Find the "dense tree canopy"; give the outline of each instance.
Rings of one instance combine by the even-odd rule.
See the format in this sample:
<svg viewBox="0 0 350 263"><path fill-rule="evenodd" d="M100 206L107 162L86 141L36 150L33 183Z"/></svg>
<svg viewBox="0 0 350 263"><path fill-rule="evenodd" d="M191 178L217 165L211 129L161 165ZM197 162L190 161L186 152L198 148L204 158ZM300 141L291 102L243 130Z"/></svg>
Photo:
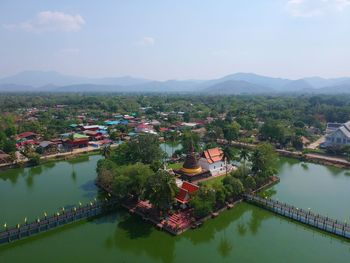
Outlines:
<svg viewBox="0 0 350 263"><path fill-rule="evenodd" d="M145 134L140 136L134 140L124 143L118 146L111 154L111 159L117 164L122 165L131 164L139 162L146 164L151 164L155 162L159 162L164 156L164 152L162 150L159 145L159 141L157 136Z"/></svg>
<svg viewBox="0 0 350 263"><path fill-rule="evenodd" d="M159 170L148 178L146 184L144 197L161 210L166 211L172 206L173 202L178 190L178 188L175 182L175 177L168 172L164 170Z"/></svg>

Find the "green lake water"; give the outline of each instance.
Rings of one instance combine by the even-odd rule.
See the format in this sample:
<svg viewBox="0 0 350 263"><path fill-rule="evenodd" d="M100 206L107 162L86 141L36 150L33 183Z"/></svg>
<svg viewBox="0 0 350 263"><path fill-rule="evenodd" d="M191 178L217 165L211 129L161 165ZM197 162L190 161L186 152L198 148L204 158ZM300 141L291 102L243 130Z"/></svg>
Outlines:
<svg viewBox="0 0 350 263"><path fill-rule="evenodd" d="M350 242L291 221L251 205L243 203L236 207L205 223L201 228L188 231L177 238L155 229L135 216L131 216L123 210L89 221L85 221L67 226L38 236L0 247L0 262L127 262L281 262L349 262L350 254ZM76 205L79 201L87 203L99 193L94 184L96 163L101 156L95 155L68 162L63 161L32 168L14 169L0 172L0 223L14 224L23 222L23 218L34 219L45 211L49 213L57 211L60 207ZM296 160L281 158L278 169L281 182L267 191L273 197L305 209L310 208L314 211L340 219L350 221L350 178L344 170L312 164L303 165Z"/></svg>

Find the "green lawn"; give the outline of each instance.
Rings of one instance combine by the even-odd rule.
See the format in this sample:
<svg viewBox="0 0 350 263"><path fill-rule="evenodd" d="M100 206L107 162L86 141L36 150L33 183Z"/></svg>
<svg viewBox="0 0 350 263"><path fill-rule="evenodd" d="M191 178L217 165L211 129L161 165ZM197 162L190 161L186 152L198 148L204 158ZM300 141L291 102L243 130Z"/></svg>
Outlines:
<svg viewBox="0 0 350 263"><path fill-rule="evenodd" d="M217 177L214 177L208 180L202 182L200 183L210 186L216 185L214 184L221 182L225 177L225 175Z"/></svg>
<svg viewBox="0 0 350 263"><path fill-rule="evenodd" d="M177 169L183 168L182 167L182 163L171 163L173 164L168 164L168 168Z"/></svg>

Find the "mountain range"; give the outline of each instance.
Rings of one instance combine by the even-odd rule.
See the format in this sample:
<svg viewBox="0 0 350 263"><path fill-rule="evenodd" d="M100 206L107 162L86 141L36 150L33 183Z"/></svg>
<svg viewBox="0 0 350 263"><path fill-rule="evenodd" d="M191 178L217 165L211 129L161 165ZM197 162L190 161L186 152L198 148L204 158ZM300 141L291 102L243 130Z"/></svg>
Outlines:
<svg viewBox="0 0 350 263"><path fill-rule="evenodd" d="M288 79L263 76L251 73L237 73L225 76L221 78L208 80L175 80L159 81L126 76L122 77L98 78L88 78L65 75L52 71L24 71L12 76L0 78L0 92L116 92L129 93L133 92L144 93L194 93L204 95L268 94L283 93L298 93L331 94L350 93L350 77L328 79L319 77L311 77L294 80Z"/></svg>

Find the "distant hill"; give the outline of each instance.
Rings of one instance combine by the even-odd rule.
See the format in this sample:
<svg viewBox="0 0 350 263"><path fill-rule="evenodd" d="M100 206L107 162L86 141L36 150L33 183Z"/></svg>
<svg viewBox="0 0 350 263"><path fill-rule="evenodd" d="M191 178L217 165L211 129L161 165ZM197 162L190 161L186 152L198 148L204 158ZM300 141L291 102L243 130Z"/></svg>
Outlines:
<svg viewBox="0 0 350 263"><path fill-rule="evenodd" d="M310 84L312 87L317 89L327 87L339 85L346 82L350 82L350 78L338 78L328 79L317 77L312 77L308 78L303 78L303 80Z"/></svg>
<svg viewBox="0 0 350 263"><path fill-rule="evenodd" d="M221 78L206 80L175 80L159 81L127 76L121 77L97 78L89 78L65 75L54 71L25 71L14 75L0 79L0 92L121 92L125 93L136 92L140 93L144 92L151 93L174 93L217 94L255 94L278 93L300 93L329 94L350 93L350 77L327 79L319 77L311 77L294 80L288 79L263 76L251 73L237 73L228 75Z"/></svg>
<svg viewBox="0 0 350 263"><path fill-rule="evenodd" d="M350 82L346 83L345 81L345 83L338 85L327 87L316 90L316 92L314 93L325 94L350 94Z"/></svg>
<svg viewBox="0 0 350 263"><path fill-rule="evenodd" d="M277 90L284 86L285 85L291 81L287 79L268 77L259 75L251 73L238 73L226 76L221 80L229 80L227 79L244 81L261 86L268 87Z"/></svg>
<svg viewBox="0 0 350 263"><path fill-rule="evenodd" d="M54 71L25 71L9 77L0 79L0 84L6 84L27 85L35 87L41 87L47 85L51 85L62 86L80 84L86 84L109 85L134 85L148 82L149 80L138 78L129 77L101 78L88 78L80 77L65 75L58 73Z"/></svg>
<svg viewBox="0 0 350 263"><path fill-rule="evenodd" d="M313 91L314 87L306 81L304 79L301 79L297 80L289 81L287 84L280 88L280 91L289 92L302 92L300 91L308 92Z"/></svg>
<svg viewBox="0 0 350 263"><path fill-rule="evenodd" d="M273 89L254 84L250 83L246 81L236 80L227 80L222 82L221 82L208 87L200 91L202 92L202 93L210 95L222 95L226 94L228 95L249 94L254 94L273 93L274 91Z"/></svg>

